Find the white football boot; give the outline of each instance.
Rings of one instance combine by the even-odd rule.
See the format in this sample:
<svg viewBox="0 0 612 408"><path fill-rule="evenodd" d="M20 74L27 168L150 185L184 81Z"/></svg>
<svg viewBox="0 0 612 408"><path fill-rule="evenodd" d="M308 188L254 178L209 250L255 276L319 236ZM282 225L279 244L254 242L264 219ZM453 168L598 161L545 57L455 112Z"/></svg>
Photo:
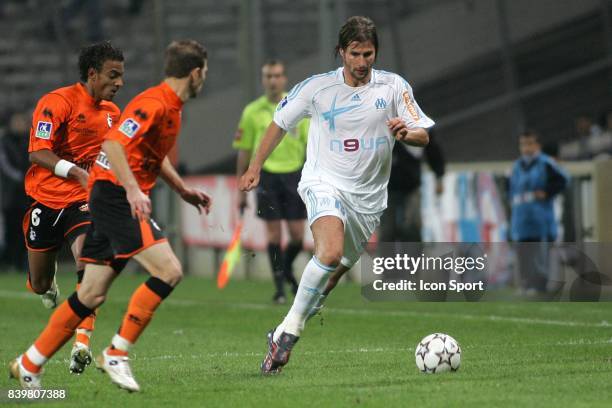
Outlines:
<svg viewBox="0 0 612 408"><path fill-rule="evenodd" d="M60 293L59 288L57 284L55 276L54 276L52 284L50 289L45 293L41 295L41 299L43 304L45 308L50 309L57 307L59 297Z"/></svg>
<svg viewBox="0 0 612 408"><path fill-rule="evenodd" d="M32 373L25 369L21 363L22 355L13 360L9 364L9 378L13 378L18 380L22 388L25 389L38 390L42 388L41 382L42 370L39 374Z"/></svg>
<svg viewBox="0 0 612 408"><path fill-rule="evenodd" d="M110 377L112 382L121 388L131 392L139 392L140 388L133 376L129 363L129 358L126 356L116 356L108 355L107 352L108 348L106 348L96 359L97 368L107 373Z"/></svg>

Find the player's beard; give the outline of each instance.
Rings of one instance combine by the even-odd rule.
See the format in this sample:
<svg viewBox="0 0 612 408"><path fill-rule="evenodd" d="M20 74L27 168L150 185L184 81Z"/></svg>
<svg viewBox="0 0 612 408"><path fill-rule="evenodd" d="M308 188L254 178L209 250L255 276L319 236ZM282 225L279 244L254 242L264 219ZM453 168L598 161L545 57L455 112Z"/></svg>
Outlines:
<svg viewBox="0 0 612 408"><path fill-rule="evenodd" d="M360 67L355 69L352 72L352 74L355 79L362 80L366 78L369 74L371 70L371 68L366 66L364 71L363 72L363 67Z"/></svg>
<svg viewBox="0 0 612 408"><path fill-rule="evenodd" d="M197 97L197 89L195 86L193 79L190 78L189 87L189 94L190 98L194 98Z"/></svg>
<svg viewBox="0 0 612 408"><path fill-rule="evenodd" d="M196 85L194 80L190 78L189 83L189 97L191 98L195 98L199 94L202 89L203 85L204 87L204 83L203 81L198 85Z"/></svg>

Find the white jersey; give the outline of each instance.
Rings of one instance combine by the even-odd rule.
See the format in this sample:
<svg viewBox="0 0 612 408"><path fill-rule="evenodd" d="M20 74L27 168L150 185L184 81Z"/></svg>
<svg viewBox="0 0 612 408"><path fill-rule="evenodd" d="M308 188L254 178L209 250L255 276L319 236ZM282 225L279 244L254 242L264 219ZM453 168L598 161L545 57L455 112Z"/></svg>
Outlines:
<svg viewBox="0 0 612 408"><path fill-rule="evenodd" d="M286 131L294 129L303 117L311 117L307 147L307 157L302 173L300 188L321 182L333 185L352 205L354 210L363 213L376 213L385 209L387 202L387 186L390 174L392 151L395 140L385 122L394 117L399 117L406 122L408 128L428 128L434 125L433 121L422 112L415 100L410 85L401 77L392 73L373 69L369 83L359 87L352 87L344 83L343 67L325 74L315 75L296 85L279 104L274 116L274 122Z"/></svg>

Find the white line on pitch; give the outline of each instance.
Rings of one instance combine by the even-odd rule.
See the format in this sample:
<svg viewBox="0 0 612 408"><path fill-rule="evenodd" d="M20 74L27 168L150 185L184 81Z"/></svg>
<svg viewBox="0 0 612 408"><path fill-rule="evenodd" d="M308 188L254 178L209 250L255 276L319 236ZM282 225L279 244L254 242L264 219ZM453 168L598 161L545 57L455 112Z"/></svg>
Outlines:
<svg viewBox="0 0 612 408"><path fill-rule="evenodd" d="M546 319L514 317L510 316L490 315L473 315L462 313L441 313L405 310L384 310L362 309L340 308L325 308L326 312L350 315L381 316L414 317L420 317L449 318L463 320L499 322L505 323L509 322L536 325L547 325L569 327L611 328L612 324L607 321L603 321L595 323ZM279 310L279 306L255 303L214 303L215 305L225 307L252 310ZM168 298L163 303L178 306L202 306L209 305L213 302L192 300L188 299L178 299ZM23 292L0 290L0 298L27 299L38 300L38 296L32 294L24 291ZM106 303L117 303L124 304L128 302L128 299L124 298L111 297Z"/></svg>

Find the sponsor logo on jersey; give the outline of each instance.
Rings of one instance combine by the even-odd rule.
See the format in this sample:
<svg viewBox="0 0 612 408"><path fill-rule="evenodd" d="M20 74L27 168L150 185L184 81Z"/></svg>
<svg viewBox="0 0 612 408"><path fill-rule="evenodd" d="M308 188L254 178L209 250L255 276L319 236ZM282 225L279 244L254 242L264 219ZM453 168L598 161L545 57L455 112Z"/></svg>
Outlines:
<svg viewBox="0 0 612 408"><path fill-rule="evenodd" d="M358 94L355 94L351 99L351 101L359 101L361 100Z"/></svg>
<svg viewBox="0 0 612 408"><path fill-rule="evenodd" d="M119 126L119 131L124 134L129 138L133 138L135 134L136 134L140 127L140 125L137 121L132 118L128 118Z"/></svg>
<svg viewBox="0 0 612 408"><path fill-rule="evenodd" d="M37 126L36 134L35 134L37 138L46 139L50 139L52 131L52 123L50 122L42 121L38 121Z"/></svg>
<svg viewBox="0 0 612 408"><path fill-rule="evenodd" d="M375 102L375 106L377 110L382 110L386 109L387 105L387 102L382 98L377 98Z"/></svg>
<svg viewBox="0 0 612 408"><path fill-rule="evenodd" d="M417 109L416 109L408 91L406 91L402 93L403 99L408 111L412 117L414 121L418 121L419 119L419 115Z"/></svg>
<svg viewBox="0 0 612 408"><path fill-rule="evenodd" d="M374 151L381 147L390 147L388 138L385 136L378 137L352 138L342 140L338 139L334 139L330 140L330 151L339 153L346 152L355 152L359 150L370 151Z"/></svg>
<svg viewBox="0 0 612 408"><path fill-rule="evenodd" d="M111 116L108 112L107 114L107 123L109 128L111 128L113 124L113 121Z"/></svg>

